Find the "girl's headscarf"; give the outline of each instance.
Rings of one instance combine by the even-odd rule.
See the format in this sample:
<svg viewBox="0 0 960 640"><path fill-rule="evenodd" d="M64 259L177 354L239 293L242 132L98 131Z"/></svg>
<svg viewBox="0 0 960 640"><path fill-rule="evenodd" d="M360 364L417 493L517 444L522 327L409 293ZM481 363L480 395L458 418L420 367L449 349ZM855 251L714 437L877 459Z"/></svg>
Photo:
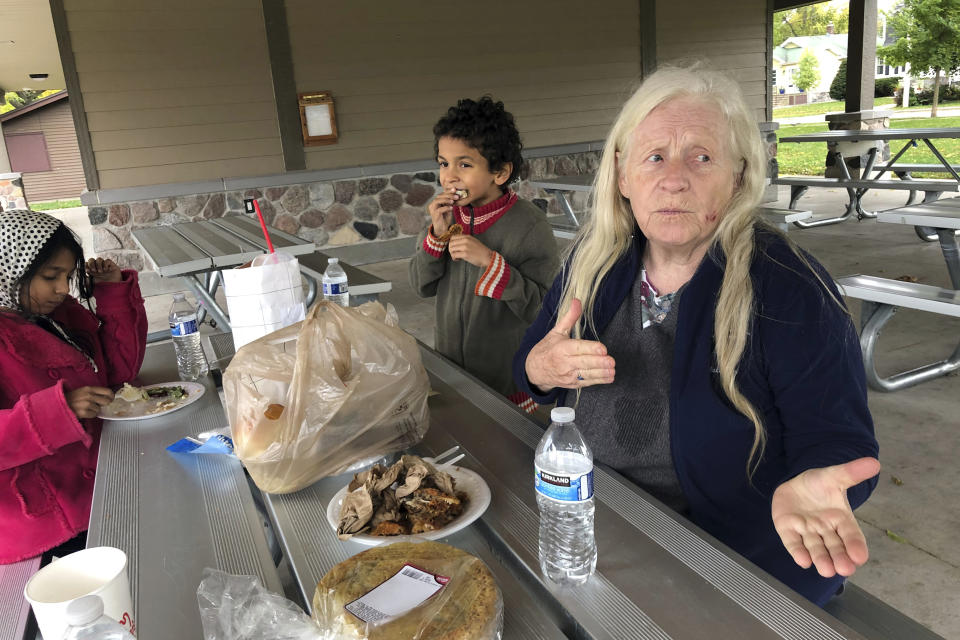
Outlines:
<svg viewBox="0 0 960 640"><path fill-rule="evenodd" d="M20 302L20 287L18 283L45 244L63 223L58 219L45 213L17 209L8 211L0 212L0 306L15 310L22 310Z"/></svg>

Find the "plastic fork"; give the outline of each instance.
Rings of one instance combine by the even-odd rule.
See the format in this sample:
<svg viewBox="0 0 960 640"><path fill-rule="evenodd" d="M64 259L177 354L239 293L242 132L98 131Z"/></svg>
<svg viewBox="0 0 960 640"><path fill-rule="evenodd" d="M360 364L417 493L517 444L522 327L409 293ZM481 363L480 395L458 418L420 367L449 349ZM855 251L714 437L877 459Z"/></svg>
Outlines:
<svg viewBox="0 0 960 640"><path fill-rule="evenodd" d="M460 448L459 444L435 456L422 458L426 461L437 467L448 467L465 457L466 453L461 453L452 457L450 457L458 452ZM442 462L437 462L441 460L445 460Z"/></svg>

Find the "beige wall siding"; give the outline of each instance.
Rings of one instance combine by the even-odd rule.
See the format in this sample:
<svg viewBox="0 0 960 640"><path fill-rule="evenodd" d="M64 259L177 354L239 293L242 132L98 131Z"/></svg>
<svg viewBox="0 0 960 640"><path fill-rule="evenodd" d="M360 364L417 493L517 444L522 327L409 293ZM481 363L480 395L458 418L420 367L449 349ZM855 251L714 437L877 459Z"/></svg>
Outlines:
<svg viewBox="0 0 960 640"><path fill-rule="evenodd" d="M766 0L745 0L735 3L722 3L711 0L690 0L683 2L658 0L656 7L657 29L657 58L658 64L698 59L707 61L715 68L725 71L738 81L749 105L755 111L758 122L765 120L765 109L768 86L766 59Z"/></svg>
<svg viewBox="0 0 960 640"><path fill-rule="evenodd" d="M102 189L282 173L282 157L260 0L167 0L161 4L151 0L65 0L66 16Z"/></svg>
<svg viewBox="0 0 960 640"><path fill-rule="evenodd" d="M471 25L475 22L458 14L458 3L436 0L413 3L359 3L348 0L286 0L297 89L302 92L328 89L335 98L339 135L338 144L307 149L307 169L320 169L430 158L433 146L432 125L456 99L491 94L515 115L525 146L534 147L602 140L621 103L639 78L640 62L638 0L611 0L600 3L564 0L495 1L487 10L490 20L482 32L458 30L460 24Z"/></svg>
<svg viewBox="0 0 960 640"><path fill-rule="evenodd" d="M43 132L51 167L51 171L23 173L24 191L29 202L58 199L77 199L86 187L84 174L70 107L67 100L61 100L4 123L2 131L6 134L34 132Z"/></svg>

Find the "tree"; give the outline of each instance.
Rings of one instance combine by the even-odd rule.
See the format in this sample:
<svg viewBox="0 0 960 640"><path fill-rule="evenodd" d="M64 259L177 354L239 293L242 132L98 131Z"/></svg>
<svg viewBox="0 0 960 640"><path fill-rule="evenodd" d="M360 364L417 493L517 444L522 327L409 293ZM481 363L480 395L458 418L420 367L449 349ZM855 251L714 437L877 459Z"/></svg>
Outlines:
<svg viewBox="0 0 960 640"><path fill-rule="evenodd" d="M847 60L843 58L831 84L829 91L830 97L834 100L845 100L846 82Z"/></svg>
<svg viewBox="0 0 960 640"><path fill-rule="evenodd" d="M960 0L904 0L901 10L890 16L888 25L899 38L893 45L877 49L877 57L886 59L889 64L900 65L909 63L915 72L931 69L934 74L934 84L931 117L936 117L941 72L946 72L948 76L960 69Z"/></svg>
<svg viewBox="0 0 960 640"><path fill-rule="evenodd" d="M833 24L835 33L842 34L847 32L849 20L849 8L837 9L825 4L815 4L774 13L774 44L780 44L789 37L802 36L822 35L826 34L828 25Z"/></svg>
<svg viewBox="0 0 960 640"><path fill-rule="evenodd" d="M793 78L794 84L802 91L806 91L818 83L820 79L817 58L808 50L803 53L798 65L798 69Z"/></svg>

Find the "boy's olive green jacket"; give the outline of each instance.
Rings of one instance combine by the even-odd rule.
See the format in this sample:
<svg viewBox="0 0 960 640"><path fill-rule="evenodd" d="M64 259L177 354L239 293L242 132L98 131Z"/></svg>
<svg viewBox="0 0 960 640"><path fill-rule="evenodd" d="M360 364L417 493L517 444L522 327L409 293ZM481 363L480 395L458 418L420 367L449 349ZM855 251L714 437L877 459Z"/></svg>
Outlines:
<svg viewBox="0 0 960 640"><path fill-rule="evenodd" d="M511 361L527 328L537 316L543 299L559 268L558 249L550 226L544 213L535 205L508 192L503 198L473 210L475 237L496 253L489 267L484 270L463 260L452 260L445 243L434 237L429 226L419 237L416 252L409 264L410 283L420 297L436 297L435 349L497 391L509 397L517 393L511 371ZM470 208L455 207L455 214L464 228L464 234L469 234ZM499 216L495 212L498 206L506 209Z"/></svg>

